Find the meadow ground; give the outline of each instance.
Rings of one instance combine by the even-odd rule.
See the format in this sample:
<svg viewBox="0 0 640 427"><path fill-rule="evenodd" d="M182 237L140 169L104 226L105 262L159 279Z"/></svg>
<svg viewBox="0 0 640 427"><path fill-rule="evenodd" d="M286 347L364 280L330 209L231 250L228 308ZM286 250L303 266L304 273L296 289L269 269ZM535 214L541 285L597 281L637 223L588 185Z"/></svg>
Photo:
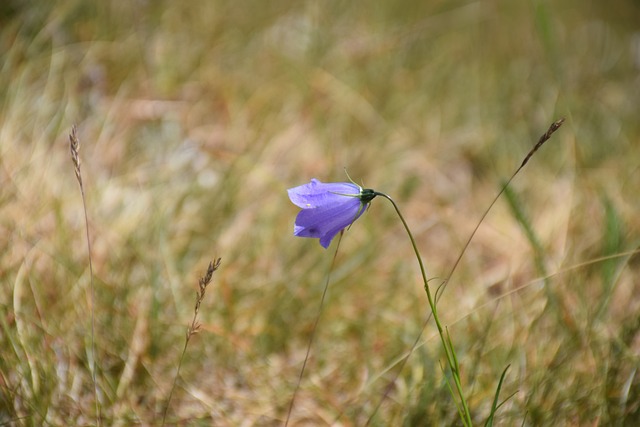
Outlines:
<svg viewBox="0 0 640 427"><path fill-rule="evenodd" d="M486 208L549 123L563 116L567 122L525 167L486 217L437 304L455 345L474 423L485 422L501 372L509 365L495 422L499 425L636 425L640 422L640 219L640 3L636 1L545 0L324 2L246 1L4 1L0 12L0 425L160 425L166 408L166 425L283 425L304 357L336 246L324 250L316 241L291 235L297 210L285 191L310 180L345 181L345 167L355 181L395 197L414 233L434 289L443 281ZM392 426L457 425L457 412L442 375L443 355L433 322L420 334L429 311L412 248L390 203L376 198L369 210L342 238L310 357L290 419L295 425ZM199 279L217 256L223 259L199 307L200 332L190 338L171 399L170 392L192 318ZM77 124L93 272L89 266L83 202L68 147L72 124ZM401 370L400 362L419 335L419 344Z"/></svg>

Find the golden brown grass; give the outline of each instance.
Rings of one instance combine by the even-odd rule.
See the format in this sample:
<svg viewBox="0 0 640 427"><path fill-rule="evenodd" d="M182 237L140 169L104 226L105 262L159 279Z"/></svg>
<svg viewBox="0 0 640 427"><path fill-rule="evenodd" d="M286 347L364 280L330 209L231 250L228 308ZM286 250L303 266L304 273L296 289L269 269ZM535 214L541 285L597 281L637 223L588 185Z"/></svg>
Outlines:
<svg viewBox="0 0 640 427"><path fill-rule="evenodd" d="M167 425L282 425L299 372L332 255L313 241L291 236L296 208L288 202L285 190L310 179L343 180L344 166L355 180L395 197L414 232L430 277L443 279L485 208L551 119L567 117L562 129L528 164L483 223L440 300L439 314L453 336L476 424L486 418L501 371L510 364L502 395L514 395L497 413L503 425L635 425L640 417L638 264L640 163L638 4L620 0L610 7L598 2L454 2L381 1L367 8L358 3L227 2L188 3L62 0L25 5L12 1L0 6L0 330L0 423L23 425L95 425L98 402L103 425L159 425L184 345L184 329L193 316L193 284L212 255L225 258L199 310L200 334L190 342L167 413ZM369 417L429 313L412 252L390 207L378 201L343 238L316 338L292 415L292 425L361 425ZM456 416L441 375L439 346L431 323L376 416L372 425L444 425L454 423ZM82 203L68 151L68 133L77 122L94 274L95 353L99 366L95 399L91 368L90 274Z"/></svg>

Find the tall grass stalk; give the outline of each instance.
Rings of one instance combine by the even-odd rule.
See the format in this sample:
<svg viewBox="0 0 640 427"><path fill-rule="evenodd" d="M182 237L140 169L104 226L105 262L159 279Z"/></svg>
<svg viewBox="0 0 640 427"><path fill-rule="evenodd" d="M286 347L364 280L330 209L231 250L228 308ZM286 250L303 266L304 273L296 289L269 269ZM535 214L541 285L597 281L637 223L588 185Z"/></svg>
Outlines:
<svg viewBox="0 0 640 427"><path fill-rule="evenodd" d="M95 346L95 316L94 309L95 301L94 278L91 246L86 199L81 172L81 161L79 156L80 146L80 142L77 136L77 126L73 125L69 135L70 151L76 178L79 184L83 204L83 208L85 223L85 229L89 263L90 273L90 306L89 308L91 320L90 345L90 353L88 360L92 378L96 415L96 423L99 427L101 423L101 410L98 395L97 375L96 373L98 366L96 359Z"/></svg>
<svg viewBox="0 0 640 427"><path fill-rule="evenodd" d="M190 339L200 331L200 325L197 318L202 300L203 301L207 287L211 282L213 274L219 267L221 262L221 258L217 258L217 259L209 263L206 273L199 280L199 289L196 295L196 300L194 310L194 315L191 324L188 326L185 339L185 343L180 357L177 368L165 407L162 420L162 426L164 426L166 422L166 418L171 399L176 386L177 381Z"/></svg>

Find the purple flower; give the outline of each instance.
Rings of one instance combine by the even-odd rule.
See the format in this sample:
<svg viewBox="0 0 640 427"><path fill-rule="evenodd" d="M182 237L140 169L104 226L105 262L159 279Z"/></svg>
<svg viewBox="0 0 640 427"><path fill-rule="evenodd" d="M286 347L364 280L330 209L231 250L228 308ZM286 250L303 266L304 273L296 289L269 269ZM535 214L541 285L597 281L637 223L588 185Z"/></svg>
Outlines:
<svg viewBox="0 0 640 427"><path fill-rule="evenodd" d="M312 179L310 183L289 189L288 194L291 201L302 209L296 217L294 232L295 236L304 237L319 238L322 246L327 248L336 234L349 226L362 215L376 194L374 190L366 189L352 183L323 183L316 179Z"/></svg>

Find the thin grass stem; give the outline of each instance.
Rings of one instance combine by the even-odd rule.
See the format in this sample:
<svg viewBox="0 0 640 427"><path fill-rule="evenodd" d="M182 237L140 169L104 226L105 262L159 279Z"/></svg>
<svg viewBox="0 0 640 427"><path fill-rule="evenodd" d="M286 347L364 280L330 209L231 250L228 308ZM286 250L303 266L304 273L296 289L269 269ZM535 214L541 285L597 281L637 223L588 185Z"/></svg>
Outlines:
<svg viewBox="0 0 640 427"><path fill-rule="evenodd" d="M340 234L336 248L325 283L318 311L308 343L304 360L295 388L290 401L284 426L287 427L289 423L297 394L299 390L304 373L310 354L311 347L314 340L318 324L322 313L331 276L336 261L339 248L344 233L344 229Z"/></svg>
<svg viewBox="0 0 640 427"><path fill-rule="evenodd" d="M169 406L176 386L180 371L190 339L199 332L200 328L197 318L200 308L201 302L203 301L207 287L211 282L213 274L219 267L221 262L221 258L217 258L215 261L210 262L205 275L200 278L199 283L199 289L196 295L196 301L194 311L194 315L191 323L187 329L185 342L179 361L178 365L167 400L163 414L162 422L162 426L165 425Z"/></svg>
<svg viewBox="0 0 640 427"><path fill-rule="evenodd" d="M85 223L85 231L88 253L90 273L90 320L91 324L90 343L90 355L88 360L92 378L96 416L96 425L101 426L101 409L98 396L97 373L98 364L95 349L95 312L94 308L95 302L94 279L91 242L90 237L86 199L81 172L81 161L79 156L80 146L80 142L77 136L77 126L74 124L69 135L70 149L71 158L74 165L74 170L80 189L83 206L83 210Z"/></svg>

